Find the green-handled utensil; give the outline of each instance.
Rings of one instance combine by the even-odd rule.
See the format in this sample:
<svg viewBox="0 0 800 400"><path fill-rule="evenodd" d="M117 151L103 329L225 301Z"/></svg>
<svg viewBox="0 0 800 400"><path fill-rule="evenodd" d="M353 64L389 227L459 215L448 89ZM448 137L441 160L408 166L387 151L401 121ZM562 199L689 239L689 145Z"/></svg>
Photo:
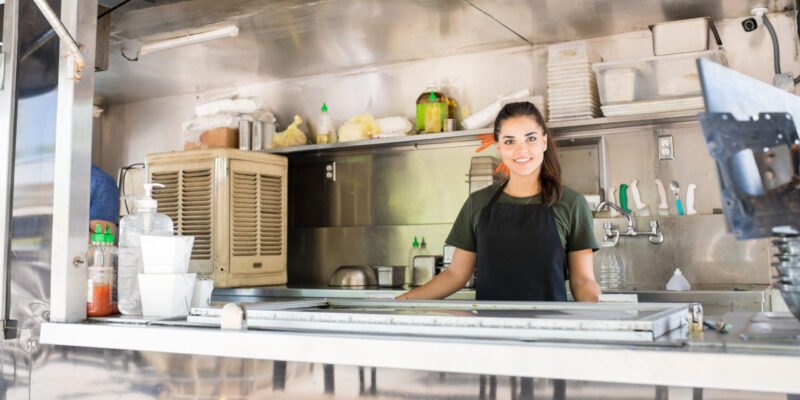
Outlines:
<svg viewBox="0 0 800 400"><path fill-rule="evenodd" d="M627 207L627 203L628 199L627 190L629 186L626 184L621 184L620 187L619 191L620 207L628 213L630 214L631 210Z"/></svg>

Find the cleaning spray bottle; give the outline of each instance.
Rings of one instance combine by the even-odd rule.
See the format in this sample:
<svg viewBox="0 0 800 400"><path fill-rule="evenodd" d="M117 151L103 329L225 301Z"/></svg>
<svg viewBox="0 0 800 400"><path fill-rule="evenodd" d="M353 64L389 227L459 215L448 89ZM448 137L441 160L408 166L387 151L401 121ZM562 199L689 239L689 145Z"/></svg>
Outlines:
<svg viewBox="0 0 800 400"><path fill-rule="evenodd" d="M120 236L118 278L118 308L123 315L142 314L140 294L138 284L138 274L143 272L140 237L143 234L161 236L173 236L173 221L166 215L157 213L158 201L152 198L153 187L163 188L165 186L157 183L143 184L145 191L145 196L135 200L136 212L123 217L120 223Z"/></svg>

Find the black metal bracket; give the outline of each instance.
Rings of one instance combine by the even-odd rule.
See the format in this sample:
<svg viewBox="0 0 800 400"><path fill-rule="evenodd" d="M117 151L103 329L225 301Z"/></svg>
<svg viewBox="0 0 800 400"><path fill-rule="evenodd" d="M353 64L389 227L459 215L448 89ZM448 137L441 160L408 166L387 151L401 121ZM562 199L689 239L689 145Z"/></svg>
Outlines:
<svg viewBox="0 0 800 400"><path fill-rule="evenodd" d="M718 171L723 206L730 228L737 239L763 238L783 234L797 234L800 229L800 140L791 115L787 113L760 113L757 120L736 120L731 113L699 113L698 119L704 134L709 153L715 160Z"/></svg>

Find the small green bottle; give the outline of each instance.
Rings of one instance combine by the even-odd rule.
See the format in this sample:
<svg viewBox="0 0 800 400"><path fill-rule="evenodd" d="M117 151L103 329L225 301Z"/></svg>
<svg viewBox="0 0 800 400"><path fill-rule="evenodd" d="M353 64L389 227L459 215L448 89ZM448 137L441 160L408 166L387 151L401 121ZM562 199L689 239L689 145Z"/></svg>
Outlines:
<svg viewBox="0 0 800 400"><path fill-rule="evenodd" d="M413 274L413 268L414 258L421 255L420 245L415 235L412 245L411 249L409 251L409 261L406 269L405 278L405 283L410 286L412 284Z"/></svg>

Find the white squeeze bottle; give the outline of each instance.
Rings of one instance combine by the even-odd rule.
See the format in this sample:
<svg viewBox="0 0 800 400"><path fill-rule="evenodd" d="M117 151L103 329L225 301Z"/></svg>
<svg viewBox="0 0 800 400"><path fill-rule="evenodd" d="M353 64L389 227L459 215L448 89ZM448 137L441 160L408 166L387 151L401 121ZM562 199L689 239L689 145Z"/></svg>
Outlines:
<svg viewBox="0 0 800 400"><path fill-rule="evenodd" d="M143 272L141 256L140 234L163 236L173 236L173 221L166 215L157 213L157 200L152 198L153 187L163 188L164 184L155 184L144 184L145 196L135 200L136 212L123 217L120 222L119 256L118 261L118 306L120 313L128 315L142 313L141 302L138 284L138 274Z"/></svg>

